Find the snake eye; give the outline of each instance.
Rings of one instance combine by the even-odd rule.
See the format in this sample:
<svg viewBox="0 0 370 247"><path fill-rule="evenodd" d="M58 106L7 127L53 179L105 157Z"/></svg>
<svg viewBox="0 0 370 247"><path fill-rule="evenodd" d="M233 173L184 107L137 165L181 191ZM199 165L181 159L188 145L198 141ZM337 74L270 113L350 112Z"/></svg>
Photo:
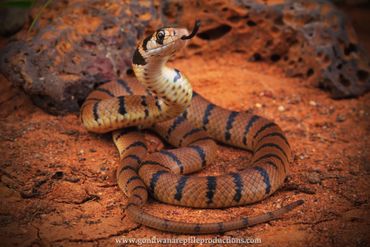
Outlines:
<svg viewBox="0 0 370 247"><path fill-rule="evenodd" d="M162 30L161 30L157 32L156 37L156 42L159 44L163 44L164 36L165 38L165 32Z"/></svg>

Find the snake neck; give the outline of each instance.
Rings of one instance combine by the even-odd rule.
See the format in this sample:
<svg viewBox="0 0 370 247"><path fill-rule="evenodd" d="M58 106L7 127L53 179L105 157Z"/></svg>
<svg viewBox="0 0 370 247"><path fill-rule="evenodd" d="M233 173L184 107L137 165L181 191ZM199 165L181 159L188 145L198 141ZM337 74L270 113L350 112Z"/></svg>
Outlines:
<svg viewBox="0 0 370 247"><path fill-rule="evenodd" d="M137 78L146 88L157 96L161 102L160 103L164 106L163 109L166 118L172 118L177 116L186 110L186 109L190 104L192 96L192 87L188 80L179 70L166 66L167 58L161 59L147 59L147 64L143 65L139 65L133 64L133 69Z"/></svg>

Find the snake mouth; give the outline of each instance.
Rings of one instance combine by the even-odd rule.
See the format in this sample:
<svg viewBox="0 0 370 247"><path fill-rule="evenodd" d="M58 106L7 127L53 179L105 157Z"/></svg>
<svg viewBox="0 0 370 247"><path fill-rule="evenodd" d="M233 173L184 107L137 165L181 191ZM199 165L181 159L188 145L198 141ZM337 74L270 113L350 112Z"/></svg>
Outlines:
<svg viewBox="0 0 370 247"><path fill-rule="evenodd" d="M187 35L185 35L181 37L182 40L186 40L190 39L194 37L198 31L201 24L200 20L196 20L192 31L189 35L185 36Z"/></svg>
<svg viewBox="0 0 370 247"><path fill-rule="evenodd" d="M176 41L175 39L173 42L172 40L169 44L168 42L167 44L160 47L155 48L147 50L149 51L147 52L155 52L159 51L164 50L169 47L173 45Z"/></svg>

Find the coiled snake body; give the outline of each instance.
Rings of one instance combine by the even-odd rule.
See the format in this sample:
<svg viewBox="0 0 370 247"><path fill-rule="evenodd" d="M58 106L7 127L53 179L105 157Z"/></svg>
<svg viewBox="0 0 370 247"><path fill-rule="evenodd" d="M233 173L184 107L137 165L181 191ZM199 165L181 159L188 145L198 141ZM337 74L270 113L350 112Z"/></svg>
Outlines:
<svg viewBox="0 0 370 247"><path fill-rule="evenodd" d="M225 222L198 224L172 221L156 217L143 212L141 208L147 201L148 192L159 200L171 204L202 208L218 208L249 204L262 200L278 189L285 179L291 157L290 146L284 134L276 124L260 116L223 109L209 102L199 95L192 92L191 86L186 77L177 70L164 66L168 59L177 51L185 46L187 40L195 35L199 26L198 21L191 34L184 28L162 28L140 42L133 56L133 68L136 76L142 85L130 83L120 80L109 82L94 90L87 98L81 109L81 118L84 125L89 131L103 133L114 130L113 139L120 153L120 165L117 171L118 186L128 195L127 213L134 221L161 230L182 233L190 233L194 234L223 232L273 220L304 202L300 200L279 209L259 216L247 217ZM241 171L220 176L191 176L185 175L198 171L215 159L216 145L213 139L253 152L251 165ZM152 153L148 153L146 144L142 134L131 126L151 128L172 145L179 148Z"/></svg>

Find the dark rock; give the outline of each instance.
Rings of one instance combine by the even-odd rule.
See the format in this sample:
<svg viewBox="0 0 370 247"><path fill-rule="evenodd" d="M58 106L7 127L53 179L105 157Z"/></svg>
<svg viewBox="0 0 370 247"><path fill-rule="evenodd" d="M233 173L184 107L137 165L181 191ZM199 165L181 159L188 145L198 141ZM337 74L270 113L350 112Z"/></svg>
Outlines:
<svg viewBox="0 0 370 247"><path fill-rule="evenodd" d="M338 114L336 118L336 122L344 122L346 119L345 115L339 114Z"/></svg>
<svg viewBox="0 0 370 247"><path fill-rule="evenodd" d="M279 1L263 1L239 0L232 4L228 1L220 0L216 1L202 1L201 3L189 1L183 1L183 8L175 8L182 1L165 1L165 9L172 9L169 20L175 20L173 16L182 23L191 26L191 19L189 15L196 16L203 21L197 42L189 47L196 52L203 51L238 52L243 52L253 61L263 61L280 66L288 76L300 77L308 81L313 85L329 91L332 98L342 98L358 96L363 94L370 89L370 61L365 51L361 48L354 30L343 13L328 1L323 0L309 1L295 1L291 0Z"/></svg>
<svg viewBox="0 0 370 247"><path fill-rule="evenodd" d="M75 130L71 130L73 129L69 130L64 130L60 132L63 134L73 136L78 136L79 135L79 131Z"/></svg>
<svg viewBox="0 0 370 247"><path fill-rule="evenodd" d="M20 30L23 26L28 16L28 11L27 9L19 8L0 8L0 35L4 36L8 36Z"/></svg>
<svg viewBox="0 0 370 247"><path fill-rule="evenodd" d="M66 181L73 183L77 183L81 180L77 177L69 177L65 178L65 182Z"/></svg>
<svg viewBox="0 0 370 247"><path fill-rule="evenodd" d="M120 1L107 2L91 1L73 1L63 3L56 1L51 4L50 11L55 11L51 23L39 29L35 28L30 40L20 40L12 42L0 52L0 70L10 81L23 88L26 93L30 95L34 103L50 113L61 114L68 112L78 112L81 104L91 89L102 83L123 75L130 66L131 56L136 44L137 37L142 36L142 32L147 29L149 21L143 15L148 14L155 16L155 10L152 5L140 4L135 1L128 3Z"/></svg>
<svg viewBox="0 0 370 247"><path fill-rule="evenodd" d="M309 183L314 184L321 183L321 177L320 173L316 172L311 172L306 175L308 176L306 176Z"/></svg>
<svg viewBox="0 0 370 247"><path fill-rule="evenodd" d="M56 172L55 172L53 176L50 178L57 180L59 180L63 178L64 174L62 171L58 171Z"/></svg>

